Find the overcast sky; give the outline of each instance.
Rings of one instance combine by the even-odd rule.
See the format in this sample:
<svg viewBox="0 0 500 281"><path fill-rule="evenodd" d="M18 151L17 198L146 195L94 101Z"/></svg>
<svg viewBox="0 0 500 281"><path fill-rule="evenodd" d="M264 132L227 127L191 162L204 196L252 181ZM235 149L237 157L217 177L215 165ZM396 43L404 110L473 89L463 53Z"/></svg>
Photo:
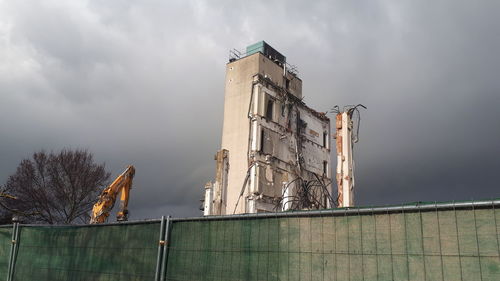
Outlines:
<svg viewBox="0 0 500 281"><path fill-rule="evenodd" d="M0 184L4 183L22 159L41 149L57 151L64 148L84 148L93 153L98 162L104 162L114 177L130 163L137 169L130 205L132 219L156 218L162 215L187 216L200 215L198 208L205 183L213 178L215 168L213 156L220 146L222 124L225 66L230 48L244 49L248 45L263 39L285 55L288 61L299 68L306 103L319 111L326 111L335 105L364 103L369 109L362 111L360 141L355 148L356 172L356 204L361 205L399 204L403 202L460 200L500 197L500 1L153 1L0 1Z"/></svg>

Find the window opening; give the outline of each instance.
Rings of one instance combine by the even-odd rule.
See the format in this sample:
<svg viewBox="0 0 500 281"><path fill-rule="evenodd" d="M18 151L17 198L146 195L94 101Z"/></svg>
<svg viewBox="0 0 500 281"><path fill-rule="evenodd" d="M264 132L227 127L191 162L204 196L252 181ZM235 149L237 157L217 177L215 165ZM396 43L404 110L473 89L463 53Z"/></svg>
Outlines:
<svg viewBox="0 0 500 281"><path fill-rule="evenodd" d="M260 144L260 152L264 152L264 148L265 136L263 128L261 131Z"/></svg>
<svg viewBox="0 0 500 281"><path fill-rule="evenodd" d="M266 109L266 113L265 115L266 119L271 120L273 120L273 112L274 102L270 97L267 102Z"/></svg>

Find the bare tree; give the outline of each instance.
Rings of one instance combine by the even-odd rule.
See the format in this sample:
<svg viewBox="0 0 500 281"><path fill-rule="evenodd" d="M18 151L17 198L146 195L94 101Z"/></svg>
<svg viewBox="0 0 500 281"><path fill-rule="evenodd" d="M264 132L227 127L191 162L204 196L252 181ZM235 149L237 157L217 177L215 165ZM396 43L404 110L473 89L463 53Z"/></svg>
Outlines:
<svg viewBox="0 0 500 281"><path fill-rule="evenodd" d="M89 213L96 200L98 192L106 185L110 175L105 169L105 164L94 164L93 155L85 150L64 150L57 154L52 153L48 154L42 150L33 154L32 158L21 161L15 173L8 178L7 182L4 186L4 190L18 199L9 201L8 209L15 210L22 220L37 223L61 224L86 223L89 218Z"/></svg>
<svg viewBox="0 0 500 281"><path fill-rule="evenodd" d="M14 200L16 199L15 197L5 192L4 188L0 186L0 225L5 224L9 224L12 222L13 216L16 211L16 210L12 209L7 206L10 205L4 201Z"/></svg>

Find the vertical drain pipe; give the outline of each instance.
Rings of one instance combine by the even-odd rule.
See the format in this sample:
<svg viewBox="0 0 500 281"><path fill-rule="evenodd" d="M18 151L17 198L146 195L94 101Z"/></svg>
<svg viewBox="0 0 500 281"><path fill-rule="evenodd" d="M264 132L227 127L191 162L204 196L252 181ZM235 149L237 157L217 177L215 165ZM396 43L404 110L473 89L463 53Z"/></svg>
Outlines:
<svg viewBox="0 0 500 281"><path fill-rule="evenodd" d="M159 243L158 248L157 259L155 275L155 281L159 281L159 277L161 265L162 250L164 243L165 245L164 236L164 232L165 228L164 227L165 222L165 218L163 215L161 218L160 230Z"/></svg>
<svg viewBox="0 0 500 281"><path fill-rule="evenodd" d="M13 224L11 239L11 244L9 258L9 264L7 274L7 281L11 281L11 279L13 268L13 261L16 241L18 224L19 223L15 222Z"/></svg>
<svg viewBox="0 0 500 281"><path fill-rule="evenodd" d="M164 281L167 269L168 259L168 255L169 243L168 241L170 232L171 216L167 216L165 231L164 236L164 246L162 262L161 275L160 281Z"/></svg>

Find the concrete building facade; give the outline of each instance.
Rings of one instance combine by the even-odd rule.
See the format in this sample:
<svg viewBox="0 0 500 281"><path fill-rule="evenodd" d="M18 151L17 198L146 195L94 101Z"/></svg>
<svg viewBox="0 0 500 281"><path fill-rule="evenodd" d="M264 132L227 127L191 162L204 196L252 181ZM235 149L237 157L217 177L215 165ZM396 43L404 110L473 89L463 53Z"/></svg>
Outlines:
<svg viewBox="0 0 500 281"><path fill-rule="evenodd" d="M334 199L332 195L331 180L330 149L331 143L330 120L325 115L310 108L302 101L302 81L286 61L285 57L266 43L262 41L248 47L245 54L235 54L226 66L224 116L221 149L215 156L216 164L215 180L206 184L204 215L220 215L282 211L292 209L318 209L332 207Z"/></svg>

